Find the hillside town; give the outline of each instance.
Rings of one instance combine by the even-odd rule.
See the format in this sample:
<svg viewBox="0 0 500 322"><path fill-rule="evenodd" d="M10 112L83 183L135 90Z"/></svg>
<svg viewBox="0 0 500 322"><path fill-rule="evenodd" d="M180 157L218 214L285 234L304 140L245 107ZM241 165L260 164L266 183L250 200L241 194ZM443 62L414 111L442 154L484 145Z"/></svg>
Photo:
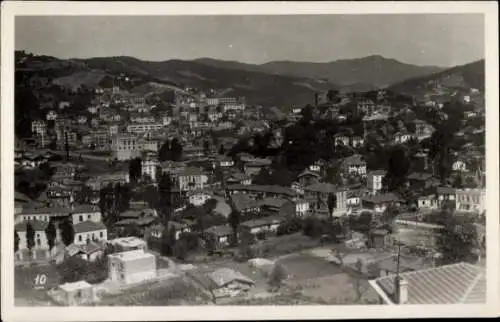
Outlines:
<svg viewBox="0 0 500 322"><path fill-rule="evenodd" d="M36 101L38 110L18 115L15 146L15 295L18 305L57 305L334 304L437 304L483 303L486 297L485 256L485 118L484 89L465 87L448 75L426 83L425 90L410 95L387 88L365 92L346 92L333 89L313 94L307 106L261 106L234 95L229 89L181 87L151 82L138 88L131 85L135 76L124 73L104 79L93 86L63 87L44 77L31 77L32 70L21 66L26 57L19 57L15 84L23 94L33 87L44 88L46 95L24 95L21 102Z"/></svg>

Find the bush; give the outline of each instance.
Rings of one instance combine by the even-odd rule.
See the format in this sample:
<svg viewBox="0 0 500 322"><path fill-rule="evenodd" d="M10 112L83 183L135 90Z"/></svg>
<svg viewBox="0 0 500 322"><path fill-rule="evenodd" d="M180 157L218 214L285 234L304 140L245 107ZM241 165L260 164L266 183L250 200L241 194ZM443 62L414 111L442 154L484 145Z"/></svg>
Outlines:
<svg viewBox="0 0 500 322"><path fill-rule="evenodd" d="M263 231L262 231L258 233L257 232L256 236L258 240L265 240L267 237L266 233Z"/></svg>
<svg viewBox="0 0 500 322"><path fill-rule="evenodd" d="M304 223L302 219L295 217L294 217L287 220L280 225L277 230L277 235L280 236L284 235L291 234L301 231L303 229Z"/></svg>

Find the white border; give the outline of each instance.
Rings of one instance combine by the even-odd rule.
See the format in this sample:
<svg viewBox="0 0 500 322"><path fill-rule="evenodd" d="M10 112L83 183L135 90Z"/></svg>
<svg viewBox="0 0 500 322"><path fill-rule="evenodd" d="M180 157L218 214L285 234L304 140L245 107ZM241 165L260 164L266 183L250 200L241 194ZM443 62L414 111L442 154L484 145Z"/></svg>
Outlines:
<svg viewBox="0 0 500 322"><path fill-rule="evenodd" d="M459 2L251 2L204 2L174 3L92 2L16 2L2 2L1 75L1 173L2 187L1 192L2 262L2 318L6 321L40 321L171 320L300 319L439 317L469 317L494 316L498 314L499 297L498 250L499 240L498 191L498 105L498 7L495 1ZM292 306L224 307L218 306L190 307L154 307L30 308L13 306L13 250L11 244L13 237L13 211L14 207L13 180L13 87L14 15L195 15L226 14L362 14L402 13L485 13L486 92L487 114L486 122L487 192L488 217L487 222L487 267L488 281L487 285L488 299L486 305L406 305L402 307L385 305L361 306Z"/></svg>

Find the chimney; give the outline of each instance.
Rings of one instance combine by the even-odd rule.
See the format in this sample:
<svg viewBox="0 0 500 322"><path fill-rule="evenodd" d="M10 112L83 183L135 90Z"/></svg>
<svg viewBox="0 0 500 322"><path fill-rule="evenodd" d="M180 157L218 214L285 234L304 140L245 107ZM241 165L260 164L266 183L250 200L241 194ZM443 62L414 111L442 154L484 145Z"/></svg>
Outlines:
<svg viewBox="0 0 500 322"><path fill-rule="evenodd" d="M400 276L396 276L395 281L395 298L396 304L406 304L408 300L408 283L404 278Z"/></svg>

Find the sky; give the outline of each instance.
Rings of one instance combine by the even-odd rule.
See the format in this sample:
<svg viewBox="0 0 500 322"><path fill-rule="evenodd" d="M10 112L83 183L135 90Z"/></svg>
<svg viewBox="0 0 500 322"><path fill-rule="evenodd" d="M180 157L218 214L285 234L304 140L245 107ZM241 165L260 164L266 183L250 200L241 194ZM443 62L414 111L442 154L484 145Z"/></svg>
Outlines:
<svg viewBox="0 0 500 322"><path fill-rule="evenodd" d="M82 58L112 56L132 56L140 59L158 61L173 59L189 60L203 57L252 63L262 63L278 60L321 62L363 57L375 54L416 65L433 65L445 67L464 64L484 58L484 19L482 14L406 14L372 15L320 15L244 16L82 16L17 16L15 23L15 48L38 54L50 55L60 58Z"/></svg>

